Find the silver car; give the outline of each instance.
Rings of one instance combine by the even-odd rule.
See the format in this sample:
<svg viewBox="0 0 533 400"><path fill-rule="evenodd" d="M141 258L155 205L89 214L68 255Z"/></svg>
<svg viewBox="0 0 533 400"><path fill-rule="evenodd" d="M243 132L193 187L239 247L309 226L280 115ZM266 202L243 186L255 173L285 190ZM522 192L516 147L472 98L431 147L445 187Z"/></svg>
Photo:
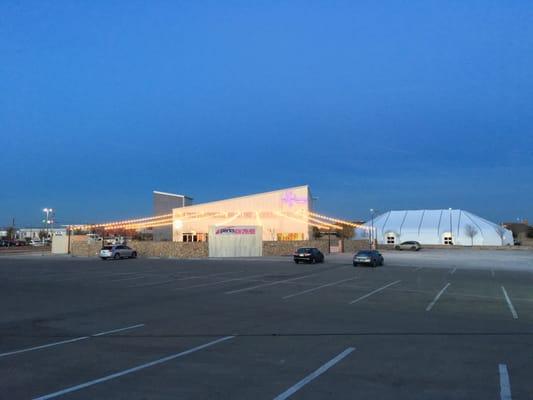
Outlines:
<svg viewBox="0 0 533 400"><path fill-rule="evenodd" d="M116 259L127 258L137 258L137 252L133 249L125 245L114 245L112 246L106 246L101 249L99 255L102 260L106 260L110 258Z"/></svg>
<svg viewBox="0 0 533 400"><path fill-rule="evenodd" d="M407 242L403 242L397 245L395 245L395 249L398 250L410 250L419 251L421 248L421 246L419 242L415 241L405 241Z"/></svg>

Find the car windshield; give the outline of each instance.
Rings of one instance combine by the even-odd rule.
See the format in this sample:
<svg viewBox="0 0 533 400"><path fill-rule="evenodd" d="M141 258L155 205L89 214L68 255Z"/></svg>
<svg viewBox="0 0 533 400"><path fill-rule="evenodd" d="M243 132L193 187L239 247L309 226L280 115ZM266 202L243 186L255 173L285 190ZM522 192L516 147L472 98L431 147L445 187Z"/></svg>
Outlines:
<svg viewBox="0 0 533 400"><path fill-rule="evenodd" d="M371 251L359 251L357 254L357 256L369 256L373 254L373 252Z"/></svg>
<svg viewBox="0 0 533 400"><path fill-rule="evenodd" d="M312 248L301 248L296 251L299 253L308 253L312 251Z"/></svg>
<svg viewBox="0 0 533 400"><path fill-rule="evenodd" d="M105 250L111 250L114 248L111 246L106 246L101 249Z"/></svg>

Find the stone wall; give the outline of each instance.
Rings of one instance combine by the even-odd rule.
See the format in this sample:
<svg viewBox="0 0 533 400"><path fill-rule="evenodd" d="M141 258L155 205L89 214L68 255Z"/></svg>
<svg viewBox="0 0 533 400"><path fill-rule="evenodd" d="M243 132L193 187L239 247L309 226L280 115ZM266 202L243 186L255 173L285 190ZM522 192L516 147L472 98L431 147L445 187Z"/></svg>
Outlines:
<svg viewBox="0 0 533 400"><path fill-rule="evenodd" d="M263 256L281 256L292 255L297 248L304 247L316 247L322 252L326 254L328 251L328 241L320 240L305 240L303 241L263 241Z"/></svg>
<svg viewBox="0 0 533 400"><path fill-rule="evenodd" d="M163 241L129 241L128 245L137 251L138 256L143 257L161 257L184 258L204 258L208 256L208 244L205 242L198 242L190 243ZM71 242L71 254L75 256L97 256L101 248L101 243L88 244L86 237L77 237L73 236Z"/></svg>

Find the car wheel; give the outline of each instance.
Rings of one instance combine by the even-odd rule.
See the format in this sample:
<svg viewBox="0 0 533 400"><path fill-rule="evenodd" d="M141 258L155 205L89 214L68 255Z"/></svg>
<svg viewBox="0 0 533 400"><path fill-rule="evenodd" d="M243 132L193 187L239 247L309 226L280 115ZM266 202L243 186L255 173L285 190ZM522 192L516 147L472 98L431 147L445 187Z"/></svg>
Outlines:
<svg viewBox="0 0 533 400"><path fill-rule="evenodd" d="M295 260L293 261L297 264L299 264L299 260Z"/></svg>
<svg viewBox="0 0 533 400"><path fill-rule="evenodd" d="M113 258L116 260L120 259L120 254L118 253L116 253Z"/></svg>
<svg viewBox="0 0 533 400"><path fill-rule="evenodd" d="M106 259L107 261L107 257L101 257L101 259L105 261Z"/></svg>
<svg viewBox="0 0 533 400"><path fill-rule="evenodd" d="M314 256L311 260L311 263L314 264L316 263L316 259Z"/></svg>
<svg viewBox="0 0 533 400"><path fill-rule="evenodd" d="M353 266L356 267L357 267L358 264L354 262L353 261Z"/></svg>
<svg viewBox="0 0 533 400"><path fill-rule="evenodd" d="M137 253L136 252L132 252L131 258L137 258Z"/></svg>

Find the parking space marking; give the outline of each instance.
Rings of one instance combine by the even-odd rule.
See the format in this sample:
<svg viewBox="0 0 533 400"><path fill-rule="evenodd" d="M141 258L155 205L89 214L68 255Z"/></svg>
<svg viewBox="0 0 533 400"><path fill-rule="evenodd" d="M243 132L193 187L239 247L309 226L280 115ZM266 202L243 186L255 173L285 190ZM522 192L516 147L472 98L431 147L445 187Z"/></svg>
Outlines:
<svg viewBox="0 0 533 400"><path fill-rule="evenodd" d="M120 328L87 336L82 336L66 340L55 342L23 349L0 353L0 357L3 357L23 353L43 349L76 342L88 339L92 337L103 336L109 334L131 329L137 328L145 325L143 324L139 324L137 325L129 326L124 328Z"/></svg>
<svg viewBox="0 0 533 400"><path fill-rule="evenodd" d="M116 333L124 331L138 328L143 327L146 325L144 324L136 324L138 325L134 325L122 328L112 330L98 333L96 334L91 335L92 337L96 337L114 333Z"/></svg>
<svg viewBox="0 0 533 400"><path fill-rule="evenodd" d="M510 381L506 364L499 364L500 391L500 399L503 400L512 400L511 391Z"/></svg>
<svg viewBox="0 0 533 400"><path fill-rule="evenodd" d="M514 319L518 319L518 315L510 299L504 286L501 286L501 288L503 292L505 298L509 308Z"/></svg>
<svg viewBox="0 0 533 400"><path fill-rule="evenodd" d="M112 279L108 281L110 282L116 282L123 281L139 279L144 278L146 277L142 275L142 276L131 277L116 279Z"/></svg>
<svg viewBox="0 0 533 400"><path fill-rule="evenodd" d="M350 302L349 303L349 304L353 304L360 301L365 299L371 296L372 295L384 290L389 287L397 284L401 282L401 280L397 280L386 285L373 291L354 300Z"/></svg>
<svg viewBox="0 0 533 400"><path fill-rule="evenodd" d="M288 389L284 392L274 398L274 400L284 400L288 398L307 384L318 377L346 357L356 349L352 347L350 347L345 350L313 372Z"/></svg>
<svg viewBox="0 0 533 400"><path fill-rule="evenodd" d="M309 274L304 276L277 281L266 283L245 288L231 291L225 292L225 294L234 294L239 293L264 287L271 286L287 282L289 282L297 280L306 278L312 276L318 275L318 273L312 273L314 274Z"/></svg>
<svg viewBox="0 0 533 400"><path fill-rule="evenodd" d="M83 337L79 337L67 340L60 341L38 346L23 349L2 353L1 352L0 357L3 357L22 353L43 349L60 345L65 344L71 343L83 340L88 339L91 337L89 336L81 336Z"/></svg>
<svg viewBox="0 0 533 400"><path fill-rule="evenodd" d="M126 288L140 288L145 287L162 285L175 282L194 279L199 279L220 276L227 275L231 274L242 273L242 271L235 271L231 272L228 272L212 274L198 275L175 279L162 281L160 282L154 282L137 285L126 286Z"/></svg>
<svg viewBox="0 0 533 400"><path fill-rule="evenodd" d="M220 281L212 282L201 284L184 287L181 287L175 288L172 290L184 290L203 287L212 286L225 283L237 281L245 281L260 277L263 277L267 275L263 274L259 274L261 275L247 276L249 277L240 278L236 278L228 279Z"/></svg>
<svg viewBox="0 0 533 400"><path fill-rule="evenodd" d="M358 279L358 277L354 277L356 278L352 278L341 280L334 282L326 284L299 292L295 293L282 297L282 299L287 299L301 295L315 291L327 287L334 286L341 283Z"/></svg>
<svg viewBox="0 0 533 400"><path fill-rule="evenodd" d="M491 275L493 279L495 277L495 273L494 270L491 270Z"/></svg>
<svg viewBox="0 0 533 400"><path fill-rule="evenodd" d="M447 283L438 293L430 304L426 307L426 311L430 311L437 302L442 295L447 289L450 285L450 283Z"/></svg>
<svg viewBox="0 0 533 400"><path fill-rule="evenodd" d="M451 271L450 274L452 275L456 272L457 268L458 267L454 267Z"/></svg>
<svg viewBox="0 0 533 400"><path fill-rule="evenodd" d="M170 361L177 358L182 357L217 344L234 338L236 336L227 336L218 339L190 349L174 354L131 368L121 371L96 379L77 385L32 399L35 400L45 400L61 396L65 394L80 390L88 387L114 379L160 364Z"/></svg>
<svg viewBox="0 0 533 400"><path fill-rule="evenodd" d="M416 268L411 272L416 272L421 270L422 269L424 268L422 267L418 267Z"/></svg>

